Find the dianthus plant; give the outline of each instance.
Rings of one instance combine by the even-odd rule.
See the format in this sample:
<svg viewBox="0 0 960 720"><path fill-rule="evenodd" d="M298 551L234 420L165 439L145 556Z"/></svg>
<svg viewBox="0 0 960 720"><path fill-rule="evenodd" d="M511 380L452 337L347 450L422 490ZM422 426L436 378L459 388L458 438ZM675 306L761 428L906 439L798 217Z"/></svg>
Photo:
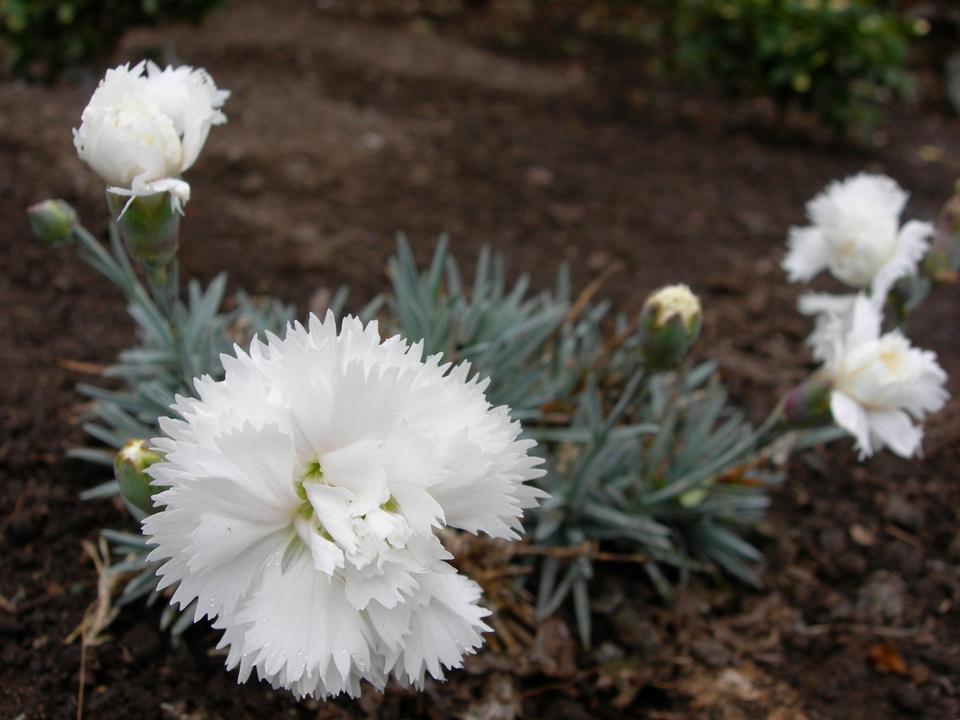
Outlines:
<svg viewBox="0 0 960 720"><path fill-rule="evenodd" d="M303 696L357 695L364 681L381 689L389 679L421 688L427 676L439 678L481 646L489 613L479 585L455 569L441 530L519 541L526 523L529 539L516 553L537 564L533 577L538 618L570 605L583 643L591 639L590 592L598 561L638 566L666 598L693 573L722 571L754 586L762 585L761 553L750 541L790 453L849 433L864 458L884 446L905 457L920 452L922 420L945 402L944 375L933 354L913 347L898 328L882 328L885 309L901 322L932 285L956 275L953 215L947 213L940 232L924 223L898 224L906 195L889 179L863 176L830 187L810 204L811 226L792 231L785 265L792 279L806 279L825 269L858 291L848 296L807 296L800 309L819 315L811 342L821 367L782 399L757 427L730 403L713 362L689 360L703 321L700 300L684 285L660 288L632 316L614 313L609 302L595 299L598 283L575 295L562 267L553 289L531 294L525 274L510 285L503 260L483 248L469 284L442 239L427 267L420 267L403 237L389 266L392 287L350 316L342 316L347 293L337 293L326 316L293 323L294 311L276 300L254 301L239 291L230 309L222 308L226 279L220 275L205 289L192 280L181 294L177 261L180 221L191 188L180 174L197 160L210 128L226 121L222 108L227 96L203 70L136 65L109 71L75 131L79 155L104 178L112 221L108 246L86 231L66 203L49 200L30 209L35 232L52 243L71 242L82 257L122 291L137 328L137 343L103 374L111 384L78 386L93 401L84 428L100 445L72 451L83 459L113 465L115 478L86 493L87 499L120 493L142 532L103 531L126 558L111 569L129 577L118 603L165 603L161 624L176 634L205 617L220 631L227 665Z"/></svg>

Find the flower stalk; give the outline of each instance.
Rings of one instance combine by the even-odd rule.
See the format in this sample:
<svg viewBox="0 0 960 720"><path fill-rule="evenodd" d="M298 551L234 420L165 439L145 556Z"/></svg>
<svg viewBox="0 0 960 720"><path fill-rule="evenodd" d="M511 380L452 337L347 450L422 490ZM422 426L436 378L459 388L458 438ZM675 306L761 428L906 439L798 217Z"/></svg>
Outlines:
<svg viewBox="0 0 960 720"><path fill-rule="evenodd" d="M151 294L166 318L170 319L179 295L177 261L181 214L175 210L167 193L149 196L131 198L108 191L106 195L107 204L130 258L140 264L147 279Z"/></svg>

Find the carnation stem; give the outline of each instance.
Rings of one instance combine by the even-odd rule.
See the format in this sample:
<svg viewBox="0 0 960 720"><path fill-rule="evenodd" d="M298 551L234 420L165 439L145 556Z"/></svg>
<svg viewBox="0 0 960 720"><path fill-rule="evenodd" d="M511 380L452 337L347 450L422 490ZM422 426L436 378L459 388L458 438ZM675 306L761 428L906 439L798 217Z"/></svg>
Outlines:
<svg viewBox="0 0 960 720"><path fill-rule="evenodd" d="M150 294L156 303L160 311L170 324L171 331L175 331L174 313L179 297L179 275L177 259L175 255L169 262L157 264L143 263L144 270Z"/></svg>

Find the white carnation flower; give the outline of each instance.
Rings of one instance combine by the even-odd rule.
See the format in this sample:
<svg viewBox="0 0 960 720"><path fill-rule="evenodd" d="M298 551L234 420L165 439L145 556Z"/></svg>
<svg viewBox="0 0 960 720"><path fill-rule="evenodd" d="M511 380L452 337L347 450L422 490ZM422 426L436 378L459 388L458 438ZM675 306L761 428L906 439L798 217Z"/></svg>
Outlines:
<svg viewBox="0 0 960 720"><path fill-rule="evenodd" d="M861 174L833 183L807 204L807 213L812 225L790 230L789 251L782 264L792 282L806 281L824 270L851 287L869 290L874 300L882 303L896 280L913 272L927 250L934 229L930 223L910 221L901 228L899 218L908 195L889 177Z"/></svg>
<svg viewBox="0 0 960 720"><path fill-rule="evenodd" d="M422 360L422 344L408 345L398 336L381 342L376 324L347 318L338 334L332 314L323 322L312 316L308 330L296 323L282 340L272 335L267 344L254 340L248 355L237 348L237 357L223 356L225 380L200 379L196 384L198 399L178 398L174 408L183 420L163 419L164 437L153 442L166 459L149 469L155 485L166 489L154 496L159 511L144 520L143 531L155 547L149 558L162 561L160 587L178 584L172 601L184 607L196 598L196 621L207 615L224 633L220 647L229 647L227 668L239 667L241 682L252 672L301 696L357 695L363 679L382 689L388 676L422 687L426 673L438 678L481 645L487 612L477 604L481 589L444 562L450 558L433 531L443 525L502 538L519 538L522 514L546 494L524 483L542 475L541 459L527 455L535 442L518 439L520 425L510 420L507 407L491 408L484 396L486 381L468 380L469 366L442 364L439 355Z"/></svg>
<svg viewBox="0 0 960 720"><path fill-rule="evenodd" d="M83 112L80 129L74 129L74 143L80 157L103 178L112 193L133 197L169 192L175 208L179 209L189 200L190 186L179 176L194 164L205 142L211 126L226 122L226 117L220 109L230 94L218 89L206 70L185 66L161 70L156 64L141 62L131 68L129 63L107 71Z"/></svg>
<svg viewBox="0 0 960 720"><path fill-rule="evenodd" d="M938 363L935 353L912 347L908 339L897 330L881 336L881 316L879 310L862 294L855 299L847 331L836 337L826 367L832 386L830 407L835 422L854 436L862 458L885 446L900 456L909 457L919 452L922 434L920 425L926 414L938 411L946 401L948 394L945 388L946 374Z"/></svg>

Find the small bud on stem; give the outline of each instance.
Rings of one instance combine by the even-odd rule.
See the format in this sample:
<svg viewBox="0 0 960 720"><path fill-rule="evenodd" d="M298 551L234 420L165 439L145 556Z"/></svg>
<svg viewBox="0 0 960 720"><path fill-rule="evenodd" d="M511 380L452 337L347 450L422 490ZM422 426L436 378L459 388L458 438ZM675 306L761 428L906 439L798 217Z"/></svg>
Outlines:
<svg viewBox="0 0 960 720"><path fill-rule="evenodd" d="M672 370L678 367L699 335L702 327L702 313L699 300L685 284L664 287L650 295L645 302L639 321L642 351L646 365L649 369L661 371Z"/></svg>
<svg viewBox="0 0 960 720"><path fill-rule="evenodd" d="M148 514L153 512L152 498L153 490L149 477L144 471L152 465L162 460L162 456L148 449L147 441L134 439L127 442L115 457L114 466L115 475L123 497L132 505Z"/></svg>
<svg viewBox="0 0 960 720"><path fill-rule="evenodd" d="M74 209L65 201L48 199L32 206L28 209L28 218L34 234L42 241L51 245L58 245L67 242L77 221L77 215Z"/></svg>
<svg viewBox="0 0 960 720"><path fill-rule="evenodd" d="M950 258L949 254L945 248L935 247L928 252L922 263L922 269L935 285L944 285L955 284L958 280L958 269Z"/></svg>
<svg viewBox="0 0 960 720"><path fill-rule="evenodd" d="M956 284L960 270L960 183L958 183L958 191L942 208L938 221L933 245L924 258L921 266L923 271L935 285Z"/></svg>
<svg viewBox="0 0 960 720"><path fill-rule="evenodd" d="M830 407L830 396L833 389L831 381L827 376L818 373L795 387L785 395L783 403L783 416L790 425L797 427L812 427L826 425L832 423L832 415Z"/></svg>

